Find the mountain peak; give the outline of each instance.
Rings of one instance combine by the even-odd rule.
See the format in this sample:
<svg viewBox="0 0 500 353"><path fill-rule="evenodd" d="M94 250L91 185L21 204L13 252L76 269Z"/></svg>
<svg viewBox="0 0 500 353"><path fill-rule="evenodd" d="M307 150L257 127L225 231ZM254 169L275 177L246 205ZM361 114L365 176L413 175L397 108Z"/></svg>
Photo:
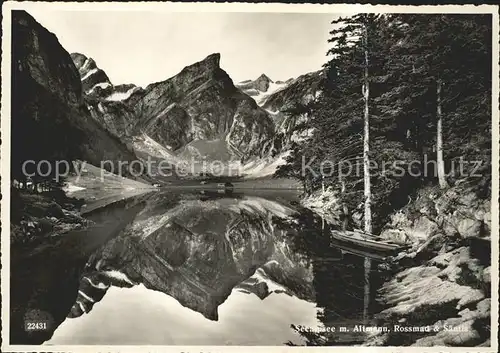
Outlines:
<svg viewBox="0 0 500 353"><path fill-rule="evenodd" d="M189 75L193 75L193 73L198 73L194 75L205 74L220 69L220 53L214 53L209 55L202 60L188 66L184 67L180 74Z"/></svg>
<svg viewBox="0 0 500 353"><path fill-rule="evenodd" d="M221 57L220 53L214 53L209 55L202 61L210 64L210 66L217 67L217 68L220 67L220 57Z"/></svg>
<svg viewBox="0 0 500 353"><path fill-rule="evenodd" d="M260 81L275 82L269 78L266 74L262 73L257 79L256 81Z"/></svg>
<svg viewBox="0 0 500 353"><path fill-rule="evenodd" d="M267 92L267 91L269 88L270 83L274 83L273 82L267 75L263 74L261 74L255 81L255 88L262 92Z"/></svg>

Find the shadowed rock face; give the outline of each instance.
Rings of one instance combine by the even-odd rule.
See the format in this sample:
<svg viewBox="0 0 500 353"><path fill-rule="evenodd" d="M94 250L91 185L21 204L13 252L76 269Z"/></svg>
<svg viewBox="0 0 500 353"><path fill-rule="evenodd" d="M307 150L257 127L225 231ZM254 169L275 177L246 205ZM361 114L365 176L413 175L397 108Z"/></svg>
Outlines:
<svg viewBox="0 0 500 353"><path fill-rule="evenodd" d="M271 94L266 99L262 106L265 110L270 112L275 123L277 135L282 134L286 136L287 142L292 141L299 142L303 136L295 130L298 125L302 123L307 122L309 118L304 113L300 116L294 116L286 112L299 104L306 104L314 100L320 93L320 85L323 75L323 71L317 71L300 76L292 81L287 81L286 87Z"/></svg>
<svg viewBox="0 0 500 353"><path fill-rule="evenodd" d="M24 11L12 11L12 146L13 162L40 158L73 159L80 158L97 165L103 160L134 160L135 156L124 144L112 136L97 122L91 116L84 102L79 73L72 59L59 43L55 35L45 29Z"/></svg>
<svg viewBox="0 0 500 353"><path fill-rule="evenodd" d="M14 11L12 21L13 37L13 55L12 66L16 69L13 73L14 79L18 76L24 75L35 83L41 86L49 92L57 96L61 101L65 102L69 105L77 105L81 103L81 88L78 74L68 54L60 45L56 36L45 29L28 14L24 11Z"/></svg>
<svg viewBox="0 0 500 353"><path fill-rule="evenodd" d="M272 218L276 216L272 206L255 198L238 201L227 199L202 201L196 200L170 204L168 211L160 212L162 206L153 200L136 219L136 224L126 234L112 240L90 258L86 271L80 283L80 293L68 317L76 317L91 310L94 303L100 301L110 285L124 286L141 283L149 289L160 291L175 298L183 305L202 314L210 320L218 320L217 309L235 289L253 293L263 300L271 293L285 292L303 299L312 300L314 296L311 268L287 247L286 232L290 230L277 227Z"/></svg>

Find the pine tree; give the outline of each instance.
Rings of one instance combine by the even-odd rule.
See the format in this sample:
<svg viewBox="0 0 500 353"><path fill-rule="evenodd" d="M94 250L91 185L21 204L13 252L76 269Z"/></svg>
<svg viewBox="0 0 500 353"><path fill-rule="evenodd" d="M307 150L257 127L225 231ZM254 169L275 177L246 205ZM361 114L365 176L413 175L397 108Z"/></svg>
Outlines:
<svg viewBox="0 0 500 353"><path fill-rule="evenodd" d="M386 192L393 189L387 183L395 183L384 174L370 175L370 161L380 165L384 161L376 157L379 150L384 148L386 122L376 102L383 92L387 74L383 71L390 47L386 43L392 19L388 16L361 14L346 18L340 18L332 23L338 27L331 32L333 47L329 53L334 57L327 65L327 77L322 104L317 121L318 139L322 141L332 140L332 154L340 161L353 163L357 166L362 163L363 175L355 174L333 182L343 185L340 189L345 189L344 198L350 209L357 210L361 200L364 217L364 230L373 233L372 211L371 207L372 203L384 197Z"/></svg>

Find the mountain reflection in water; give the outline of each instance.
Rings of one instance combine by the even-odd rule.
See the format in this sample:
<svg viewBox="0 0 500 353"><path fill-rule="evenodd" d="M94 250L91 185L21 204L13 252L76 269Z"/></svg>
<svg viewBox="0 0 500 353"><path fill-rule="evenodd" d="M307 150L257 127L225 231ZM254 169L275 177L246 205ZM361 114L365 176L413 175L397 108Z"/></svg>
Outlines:
<svg viewBox="0 0 500 353"><path fill-rule="evenodd" d="M208 345L359 344L364 340L361 333L337 333L324 336L301 331L300 327L315 329L367 323L377 280L366 282L365 259L333 247L328 234L328 225L311 212L298 206L298 195L292 192L261 192L221 194L207 191L186 193L168 191L135 198L129 209L138 209L115 236L101 234L103 242L84 255L86 262L78 271L72 270L75 289L49 293L53 298L37 298L41 301L65 296L63 302L70 302L64 309L41 305L53 316L55 311L66 313L67 318L55 322L53 335L41 339L48 344L93 344L112 345L119 344ZM66 255L65 242L56 249L60 256ZM50 272L44 276L57 276L52 281L65 280ZM66 254L72 257L74 249Z"/></svg>

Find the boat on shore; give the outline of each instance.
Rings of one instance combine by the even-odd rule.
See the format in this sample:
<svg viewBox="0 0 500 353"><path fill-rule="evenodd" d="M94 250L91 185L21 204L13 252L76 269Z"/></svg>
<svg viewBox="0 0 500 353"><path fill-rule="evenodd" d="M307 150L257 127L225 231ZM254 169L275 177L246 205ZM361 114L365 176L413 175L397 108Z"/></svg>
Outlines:
<svg viewBox="0 0 500 353"><path fill-rule="evenodd" d="M377 251L382 252L389 252L397 250L403 248L402 244L397 244L388 240L375 235L370 234L359 231L335 230L331 231L332 240L338 241L344 243L349 243L358 247L362 248L366 248Z"/></svg>

